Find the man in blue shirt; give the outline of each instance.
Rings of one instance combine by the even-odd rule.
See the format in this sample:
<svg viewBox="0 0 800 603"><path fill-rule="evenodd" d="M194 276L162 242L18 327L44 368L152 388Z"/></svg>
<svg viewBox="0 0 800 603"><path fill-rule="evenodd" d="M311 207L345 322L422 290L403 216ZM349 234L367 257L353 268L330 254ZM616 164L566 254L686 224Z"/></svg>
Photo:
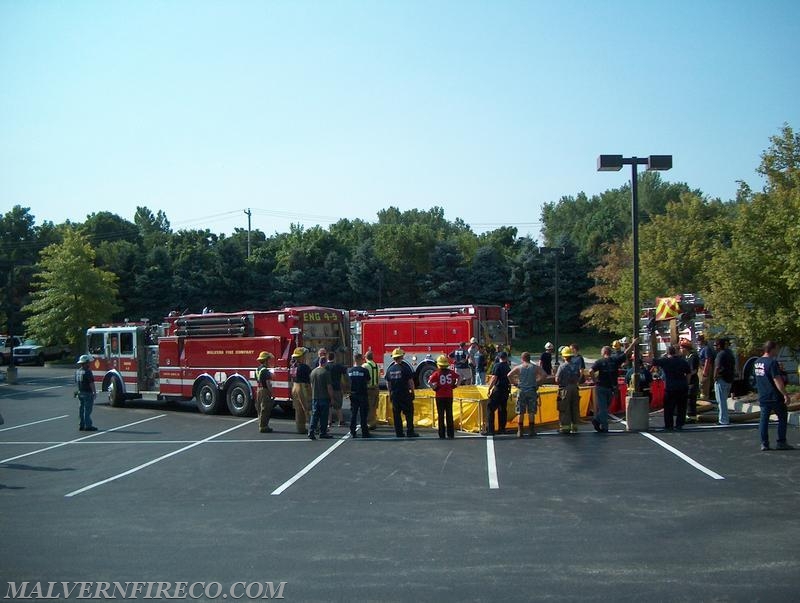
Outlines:
<svg viewBox="0 0 800 603"><path fill-rule="evenodd" d="M394 429L398 438L404 437L402 421L402 415L405 415L407 428L406 437L418 437L419 435L414 429L413 419L414 415L414 373L410 366L404 360L404 351L400 348L395 348L391 354L393 361L386 369L385 374L390 400L392 404Z"/></svg>
<svg viewBox="0 0 800 603"><path fill-rule="evenodd" d="M664 372L665 388L665 394L663 408L665 430L670 431L674 428L681 430L685 422L689 385L689 377L692 371L684 358L678 355L674 345L669 345L667 349L667 356L653 359L653 365L661 368Z"/></svg>
<svg viewBox="0 0 800 603"><path fill-rule="evenodd" d="M776 359L778 352L778 345L773 341L767 341L764 346L764 353L754 364L754 371L760 407L761 409L759 427L761 442L761 452L770 450L768 429L770 414L775 413L778 419L778 429L776 450L789 450L795 448L786 442L788 409L787 405L790 401L790 397L786 389L784 379L780 372L780 368Z"/></svg>
<svg viewBox="0 0 800 603"><path fill-rule="evenodd" d="M604 346L601 350L601 358L594 362L591 368L595 381L596 416L592 418L592 423L596 431L603 433L608 432L608 408L618 386L619 368L625 363L627 354L636 347L639 339L634 339L628 348L623 350L619 341L613 342L619 344L619 351L615 352L608 346Z"/></svg>
<svg viewBox="0 0 800 603"><path fill-rule="evenodd" d="M347 371L350 390L350 404L351 410L350 433L353 438L357 437L356 427L358 422L358 417L360 413L360 420L362 437L366 438L371 437L368 426L368 386L370 382L370 371L362 365L364 359L361 353L354 354L354 366L350 367Z"/></svg>
<svg viewBox="0 0 800 603"><path fill-rule="evenodd" d="M728 406L728 399L735 376L735 358L732 352L729 348L729 340L726 338L718 338L715 345L717 350L714 362L714 372L716 400L718 405L718 423L721 425L729 425Z"/></svg>

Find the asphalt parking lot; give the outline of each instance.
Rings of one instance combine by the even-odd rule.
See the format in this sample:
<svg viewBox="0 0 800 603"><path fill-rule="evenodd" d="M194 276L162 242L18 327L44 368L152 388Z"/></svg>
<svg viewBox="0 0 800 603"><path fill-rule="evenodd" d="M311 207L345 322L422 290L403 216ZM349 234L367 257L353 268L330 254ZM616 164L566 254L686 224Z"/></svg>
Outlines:
<svg viewBox="0 0 800 603"><path fill-rule="evenodd" d="M760 453L756 427L698 427L679 433L625 433L620 423L610 435L596 434L588 423L576 436L561 436L547 430L532 440L501 436L491 439L461 433L450 442L425 429L417 440L395 440L391 427L378 428L374 440L350 439L345 428L335 429L336 439L312 441L294 433L294 422L275 414L273 434L258 434L255 420L199 414L192 405L138 402L119 409L100 402L92 415L99 432L79 432L70 369L20 368L18 385L0 385L0 468L1 598L11 581L155 581L218 582L226 589L235 582L285 582L284 599L302 601L690 600L795 601L800 583L800 451ZM798 444L798 429L790 427L789 442Z"/></svg>

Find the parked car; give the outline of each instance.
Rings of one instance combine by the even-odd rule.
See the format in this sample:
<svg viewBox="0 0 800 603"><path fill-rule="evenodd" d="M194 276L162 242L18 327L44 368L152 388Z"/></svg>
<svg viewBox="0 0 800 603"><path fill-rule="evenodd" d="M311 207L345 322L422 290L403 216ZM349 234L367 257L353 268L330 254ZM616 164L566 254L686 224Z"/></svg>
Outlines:
<svg viewBox="0 0 800 603"><path fill-rule="evenodd" d="M0 335L0 364L4 365L10 363L12 346L14 347L22 345L22 340L19 336Z"/></svg>
<svg viewBox="0 0 800 603"><path fill-rule="evenodd" d="M27 339L20 345L13 348L13 360L16 365L23 364L36 364L40 366L44 365L45 361L64 358L70 355L71 350L68 345L62 345L44 346L31 339Z"/></svg>

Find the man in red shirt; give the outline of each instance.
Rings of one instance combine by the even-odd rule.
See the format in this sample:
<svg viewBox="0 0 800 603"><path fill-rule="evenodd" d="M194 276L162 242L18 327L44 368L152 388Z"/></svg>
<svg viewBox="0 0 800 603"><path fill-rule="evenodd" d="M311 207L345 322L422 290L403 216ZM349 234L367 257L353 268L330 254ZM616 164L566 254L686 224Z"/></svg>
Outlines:
<svg viewBox="0 0 800 603"><path fill-rule="evenodd" d="M448 439L454 439L453 400L453 389L459 384L459 374L449 368L449 361L446 356L440 355L436 362L438 368L429 378L428 383L435 392L438 418L438 431L440 439L445 439L445 434Z"/></svg>

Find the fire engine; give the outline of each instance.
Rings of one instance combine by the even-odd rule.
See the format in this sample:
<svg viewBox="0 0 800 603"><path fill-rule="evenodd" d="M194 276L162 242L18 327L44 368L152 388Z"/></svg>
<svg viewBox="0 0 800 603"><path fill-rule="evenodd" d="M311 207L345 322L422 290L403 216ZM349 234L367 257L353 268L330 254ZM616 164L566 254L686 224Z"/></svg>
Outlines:
<svg viewBox="0 0 800 603"><path fill-rule="evenodd" d="M677 345L681 339L687 339L697 346L697 335L704 333L708 341L712 341L718 334L724 331L721 327L713 325L713 317L699 294L685 293L680 295L656 298L656 306L642 308L640 338L643 354L647 356L665 352L668 345L672 344ZM731 347L737 360L737 380L746 388L754 389L755 385L753 373L754 362L761 355L759 350L744 350L736 348L736 342L732 341ZM781 363L791 382L796 383L798 378L798 355L792 348L785 346L780 349L777 360Z"/></svg>
<svg viewBox="0 0 800 603"><path fill-rule="evenodd" d="M468 342L474 337L480 345L507 346L511 335L507 308L499 306L480 305L440 306L388 308L367 311L351 311L354 350L366 352L372 350L379 365L381 377L391 361L391 353L394 348L402 348L406 353L405 360L414 369L417 387L428 387L428 378L436 369L435 362L437 355L452 353L461 342Z"/></svg>
<svg viewBox="0 0 800 603"><path fill-rule="evenodd" d="M337 362L349 363L350 356L350 332L347 313L337 309L309 306L284 308L280 310L178 315L170 315L161 325L151 325L145 322L93 327L87 330L88 351L94 358L92 368L98 389L107 391L112 407L150 393L161 400L195 400L200 411L209 414L218 413L226 407L235 416L253 415L257 383L255 378L256 358L261 351L272 353L273 395L284 411L292 409L288 372L291 355L296 347L302 346L313 352L322 347L337 354Z"/></svg>

